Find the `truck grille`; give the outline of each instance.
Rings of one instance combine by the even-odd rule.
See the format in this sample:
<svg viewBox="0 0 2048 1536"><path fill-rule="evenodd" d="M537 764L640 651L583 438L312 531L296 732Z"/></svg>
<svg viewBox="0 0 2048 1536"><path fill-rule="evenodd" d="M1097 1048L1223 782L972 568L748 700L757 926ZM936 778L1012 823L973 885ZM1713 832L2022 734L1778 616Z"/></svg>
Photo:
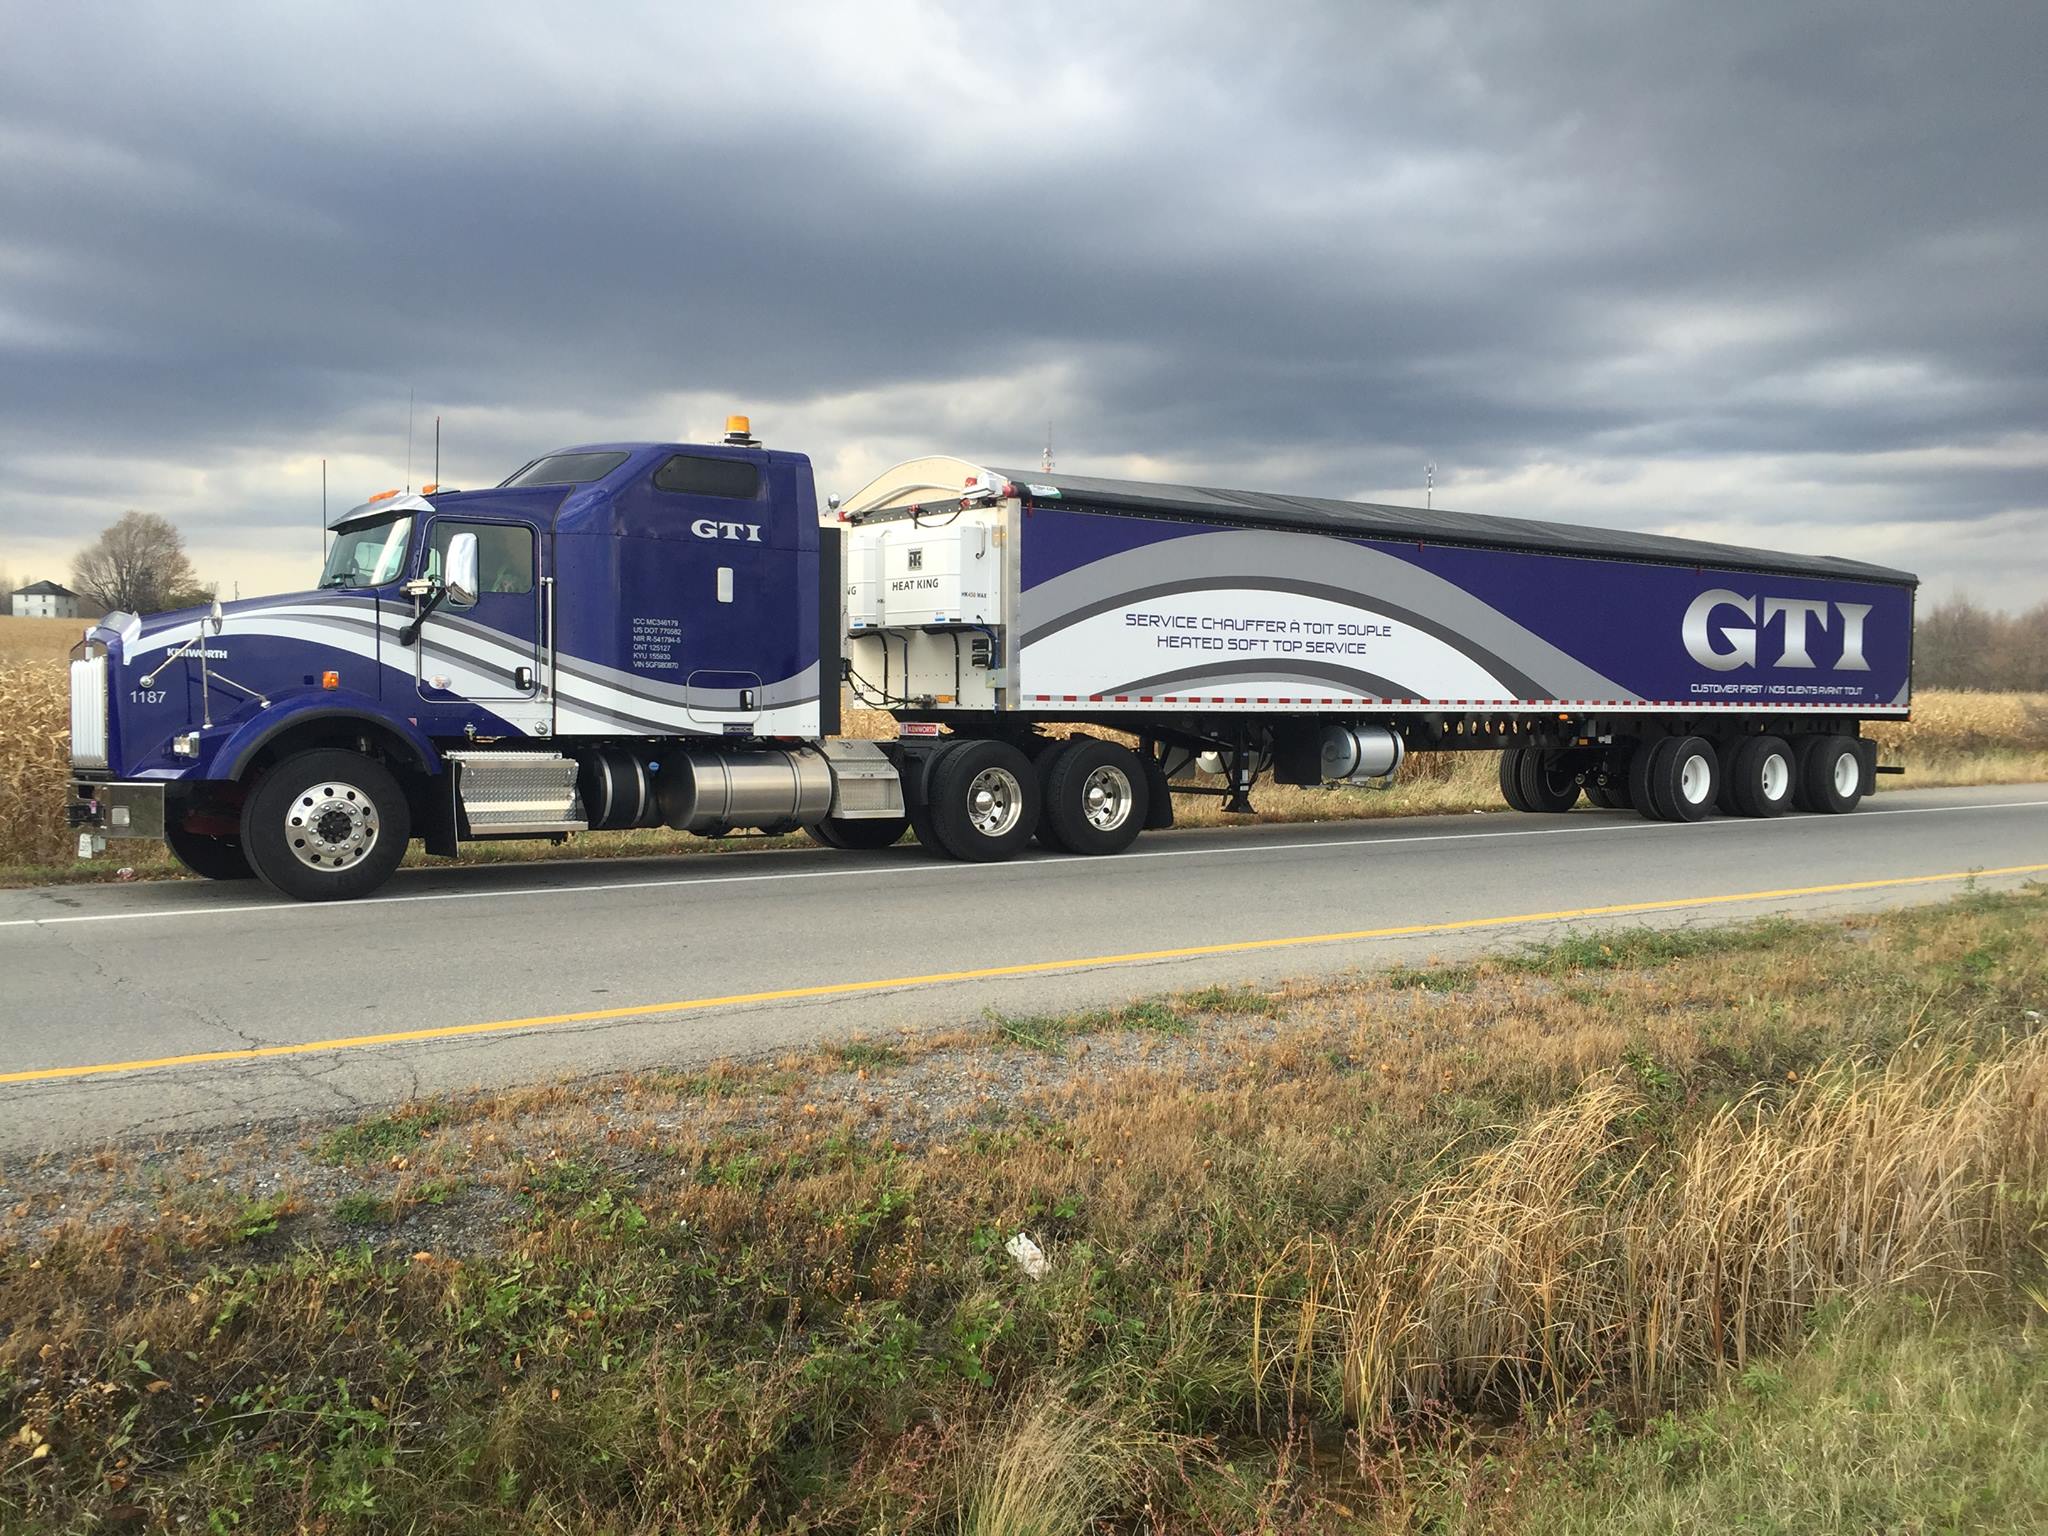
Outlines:
<svg viewBox="0 0 2048 1536"><path fill-rule="evenodd" d="M107 657L104 652L70 662L70 714L71 760L74 767L92 769L108 768Z"/></svg>

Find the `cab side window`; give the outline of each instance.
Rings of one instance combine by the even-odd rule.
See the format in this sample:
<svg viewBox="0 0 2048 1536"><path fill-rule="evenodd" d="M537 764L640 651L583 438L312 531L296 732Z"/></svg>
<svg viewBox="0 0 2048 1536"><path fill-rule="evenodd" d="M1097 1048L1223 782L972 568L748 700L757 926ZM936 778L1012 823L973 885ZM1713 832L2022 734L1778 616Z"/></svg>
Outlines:
<svg viewBox="0 0 2048 1536"><path fill-rule="evenodd" d="M478 593L529 594L534 590L534 545L532 533L526 527L435 520L428 557L427 574L438 577L444 569L447 549L456 533L469 532L476 535L478 543Z"/></svg>
<svg viewBox="0 0 2048 1536"><path fill-rule="evenodd" d="M657 490L680 494L750 500L758 497L761 481L759 465L747 461L706 456L677 454L666 461L654 474L653 483Z"/></svg>

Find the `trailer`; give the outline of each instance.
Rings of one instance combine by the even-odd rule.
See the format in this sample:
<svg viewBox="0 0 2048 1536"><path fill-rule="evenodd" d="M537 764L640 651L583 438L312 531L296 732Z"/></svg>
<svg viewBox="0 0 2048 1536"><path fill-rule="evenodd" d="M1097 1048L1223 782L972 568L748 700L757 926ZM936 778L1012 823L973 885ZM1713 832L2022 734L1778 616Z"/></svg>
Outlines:
<svg viewBox="0 0 2048 1536"><path fill-rule="evenodd" d="M829 847L878 850L913 830L924 849L968 861L1008 858L1032 841L1073 854L1112 854L1172 819L1175 796L1210 793L1244 813L1259 782L1385 784L1412 750L1497 751L1508 805L1554 815L1588 801L1670 821L1853 810L1880 769L1861 722L1909 712L1914 576L1861 562L1455 512L1017 471L938 456L897 465L821 521L808 459L762 447L739 417L719 444L598 443L541 456L489 491L387 492L342 514L315 590L148 618L116 613L90 628L72 660L73 820L86 856L120 836L161 837L195 874L262 881L305 900L359 897L384 882L414 836L439 855L467 841L661 825L711 836L804 829ZM898 721L894 741L840 735L841 690Z"/></svg>

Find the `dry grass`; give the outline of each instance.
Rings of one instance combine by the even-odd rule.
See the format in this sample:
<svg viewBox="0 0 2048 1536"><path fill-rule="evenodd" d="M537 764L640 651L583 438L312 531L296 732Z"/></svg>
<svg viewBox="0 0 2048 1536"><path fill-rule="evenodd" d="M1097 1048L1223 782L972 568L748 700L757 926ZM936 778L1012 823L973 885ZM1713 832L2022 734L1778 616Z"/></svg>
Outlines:
<svg viewBox="0 0 2048 1536"><path fill-rule="evenodd" d="M1650 1108L1634 1073L1604 1074L1518 1133L1402 1202L1355 1251L1307 1253L1308 1288L1295 1336L1311 1341L1328 1322L1341 1363L1345 1409L1353 1422L1384 1429L1436 1402L1517 1411L1531 1403L1562 1412L1591 1389L1619 1394L1639 1413L1670 1401L1684 1383L1796 1342L1815 1309L1838 1298L1914 1292L1943 1306L2011 1265L2031 1234L2008 1191L2040 1188L2048 1139L2048 1054L2037 1037L1984 1061L1916 1051L1881 1066L1830 1063L1786 1092L1762 1087L1713 1113L1671 1157L1641 1150L1632 1128Z"/></svg>
<svg viewBox="0 0 2048 1536"><path fill-rule="evenodd" d="M33 879L76 868L61 813L67 778L68 686L62 661L10 661L4 628L0 628L0 878ZM1907 776L1880 778L1879 788L2048 781L2048 695L1929 692L1919 695L1911 723L1872 725L1886 761L1908 764ZM1178 824L1199 827L1259 822L1318 822L1500 808L1496 758L1492 753L1415 753L1390 789L1303 788L1265 784L1254 789L1255 817L1226 816L1215 797L1180 797L1175 804ZM582 834L566 843L520 842L469 845L461 857L467 862L507 862L527 859L650 856L704 850L704 840L655 828L647 832ZM177 871L159 844L131 844L91 868L110 873L122 863L147 876ZM844 734L872 739L894 737L894 720L881 712L852 708L844 713ZM79 627L70 620L13 620L0 623L35 627L34 645L70 645Z"/></svg>
<svg viewBox="0 0 2048 1536"><path fill-rule="evenodd" d="M871 1021L887 1038L752 1064L430 1101L372 1120L10 1170L0 1228L0 1458L0 1528L30 1536L85 1529L573 1531L1501 1531L1602 1528L1584 1490L1643 1503L1642 1530L1706 1475L1721 1496L1779 1508L1793 1500L1776 1446L1824 1463L1834 1523L1754 1522L1753 1529L2002 1529L2048 1506L2048 1459L2011 1431L2048 1420L2048 1375L2031 1302L2048 1136L2039 1017L2048 998L2048 890L1835 922L1584 935L1470 965L1265 992L1214 989L1037 1028L1058 1049L1022 1051L997 1027L940 1041L898 1032L886 998ZM1799 1352L1832 1349L1841 1317L1919 1310L1967 1337L1872 1352L1841 1385L1800 1386ZM1919 1456L1913 1405L1942 1405L1945 1471ZM1944 1396L1943 1360L1969 1367L1994 1345L2009 1368ZM1023 1230L1046 1251L1048 1272L1026 1278L1003 1250ZM1690 1428L1694 1403L1728 1390L1717 1428Z"/></svg>

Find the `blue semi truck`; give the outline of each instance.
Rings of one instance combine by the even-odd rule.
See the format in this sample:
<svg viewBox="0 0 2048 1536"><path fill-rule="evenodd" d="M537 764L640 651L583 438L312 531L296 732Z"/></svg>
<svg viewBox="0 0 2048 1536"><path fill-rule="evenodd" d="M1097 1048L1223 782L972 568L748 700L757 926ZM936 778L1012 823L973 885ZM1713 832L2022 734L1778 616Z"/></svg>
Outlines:
<svg viewBox="0 0 2048 1536"><path fill-rule="evenodd" d="M1860 562L1454 512L1006 470L938 456L898 465L822 520L807 458L762 447L739 417L718 444L599 443L540 456L491 490L388 492L333 518L326 566L311 591L147 617L110 613L71 656L72 822L87 857L121 837L162 838L190 871L314 900L359 897L386 881L412 839L445 856L466 841L661 826L709 835L805 830L830 847L878 850L913 829L925 849L963 860L1001 860L1036 840L1072 854L1112 854L1172 819L1175 795L1212 794L1245 812L1257 782L1383 784L1412 750L1497 751L1504 797L1518 811L1556 814L1586 800L1671 821L1853 810L1880 769L1861 722L1909 712L1914 576ZM898 721L894 741L840 736L846 693Z"/></svg>

